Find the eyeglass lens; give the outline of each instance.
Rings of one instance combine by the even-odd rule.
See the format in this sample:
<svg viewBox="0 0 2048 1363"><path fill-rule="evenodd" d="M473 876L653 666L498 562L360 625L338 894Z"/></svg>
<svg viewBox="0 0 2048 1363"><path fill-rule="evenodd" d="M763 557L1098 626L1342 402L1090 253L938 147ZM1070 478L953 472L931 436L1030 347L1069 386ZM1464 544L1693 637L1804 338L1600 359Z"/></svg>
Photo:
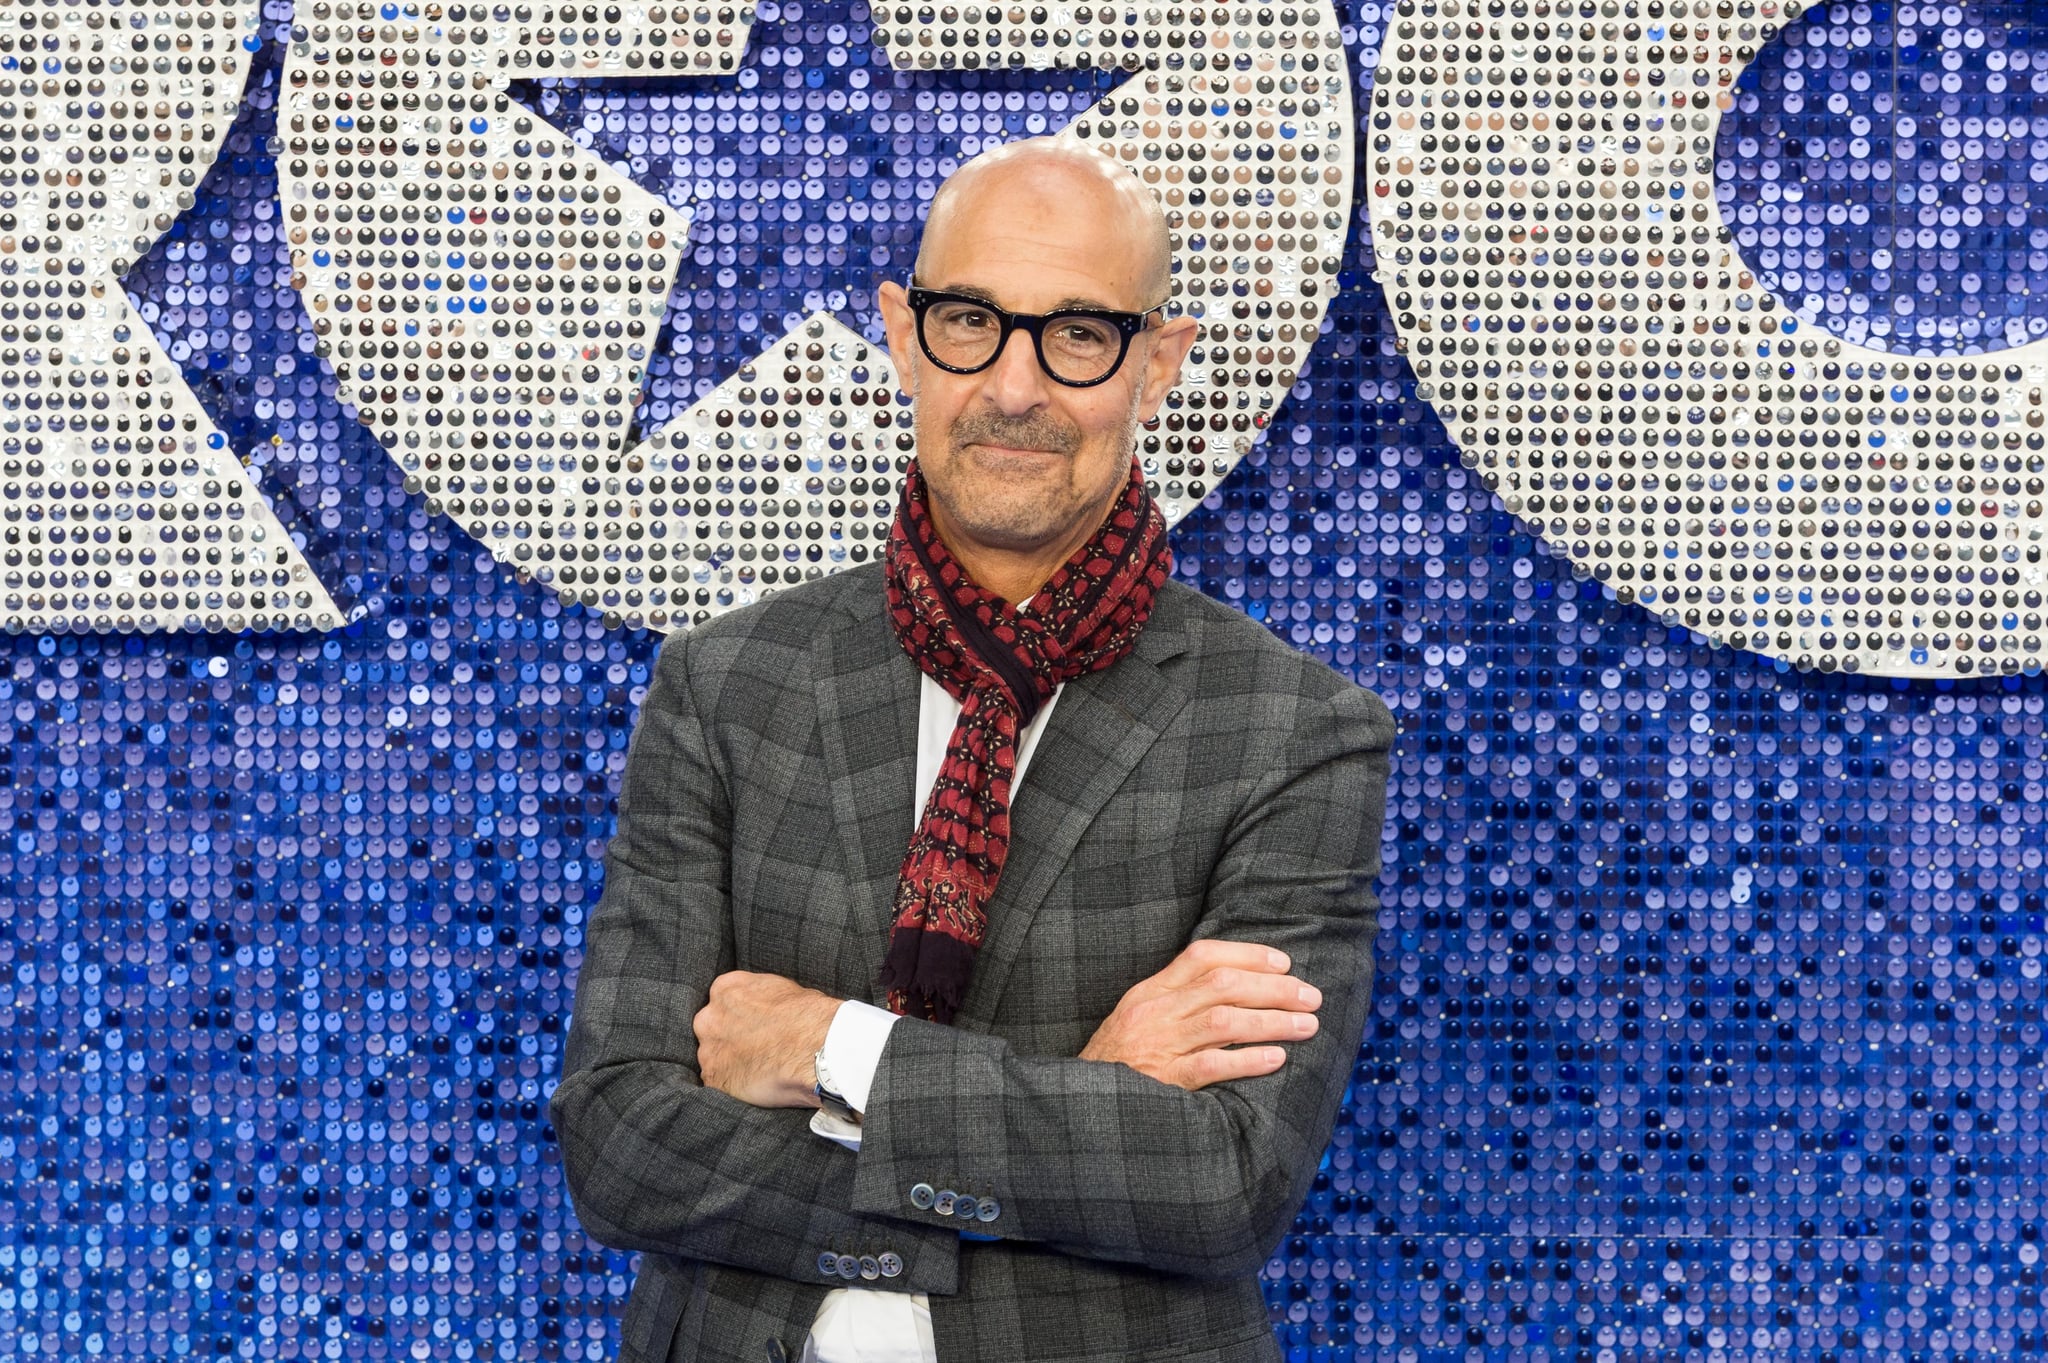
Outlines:
<svg viewBox="0 0 2048 1363"><path fill-rule="evenodd" d="M1123 341L1117 327L1105 321L1086 317L1059 317L1045 324L1040 350L1045 367L1059 379L1088 383L1103 377L1118 364ZM969 302L941 300L925 311L922 321L924 345L940 363L965 370L979 367L992 360L1002 335L1001 321L990 309Z"/></svg>

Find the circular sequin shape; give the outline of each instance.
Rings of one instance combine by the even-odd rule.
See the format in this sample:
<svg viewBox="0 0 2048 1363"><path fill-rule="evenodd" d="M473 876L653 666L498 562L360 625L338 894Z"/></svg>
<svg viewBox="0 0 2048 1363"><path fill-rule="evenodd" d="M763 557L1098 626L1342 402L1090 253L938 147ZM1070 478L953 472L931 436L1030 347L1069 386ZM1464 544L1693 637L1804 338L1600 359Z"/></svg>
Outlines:
<svg viewBox="0 0 2048 1363"><path fill-rule="evenodd" d="M573 6L532 27L485 24L481 10L322 2L302 11L287 61L280 180L297 278L322 349L364 421L402 464L408 484L509 564L618 622L668 629L868 558L893 507L872 494L832 495L829 484L876 470L898 475L913 450L886 354L873 346L823 387L729 386L640 442L630 420L689 229L689 215L656 199L512 98L509 82L527 76L710 75L733 70L746 45L751 8L699 11L694 29L657 5L619 10L601 36ZM1334 293L1351 207L1351 87L1334 12L1321 0L1301 11L1174 11L1174 18L1074 11L1048 29L969 12L883 8L873 35L900 69L968 72L1102 67L1134 73L1060 133L1129 164L1166 206L1175 249L1172 312L1201 319L1204 330L1139 452L1170 523L1200 503L1248 450L1299 376ZM817 312L751 363L772 372L821 336L847 354L854 339L828 312ZM893 418L887 450L832 445L841 480L807 438ZM780 455L712 453L714 439L779 447ZM806 496L780 484L802 471Z"/></svg>
<svg viewBox="0 0 2048 1363"><path fill-rule="evenodd" d="M753 15L751 5L670 11L657 2L597 10L572 4L521 10L516 24L476 7L320 0L299 9L287 58L279 121L280 191L296 277L321 349L365 423L406 470L408 486L511 562L553 580L622 529L604 510L626 467L628 428L689 221L557 132L505 92L518 76L718 75L736 69ZM612 595L634 622L667 622L666 589L652 596L634 584Z"/></svg>
<svg viewBox="0 0 2048 1363"><path fill-rule="evenodd" d="M2043 374L2048 342L1990 359L1908 360L1802 328L1741 262L1715 209L1712 149L1725 94L1758 44L1799 9L1763 4L1748 18L1675 0L1641 22L1604 14L1602 5L1516 0L1496 15L1463 0L1403 4L1386 36L1375 90L1372 218L1377 266L1419 383L1472 467L1517 515L1622 597L1712 638L1805 667L1906 676L1965 676L2038 670L2043 660Z"/></svg>
<svg viewBox="0 0 2048 1363"><path fill-rule="evenodd" d="M8 503L0 550L0 616L15 631L330 629L343 617L177 369L138 316L118 278L170 228L219 150L243 93L259 6L252 0L128 4L113 15L97 6L20 0L0 6L0 496Z"/></svg>

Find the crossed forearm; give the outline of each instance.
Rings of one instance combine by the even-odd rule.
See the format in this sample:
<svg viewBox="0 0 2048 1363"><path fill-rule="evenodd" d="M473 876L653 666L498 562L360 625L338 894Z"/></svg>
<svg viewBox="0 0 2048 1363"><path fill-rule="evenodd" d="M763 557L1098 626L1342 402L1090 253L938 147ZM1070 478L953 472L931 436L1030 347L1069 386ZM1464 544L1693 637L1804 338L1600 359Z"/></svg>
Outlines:
<svg viewBox="0 0 2048 1363"><path fill-rule="evenodd" d="M1250 1044L1302 1040L1316 1033L1320 991L1289 974L1286 954L1257 944L1205 938L1184 949L1167 968L1131 987L1077 1058L1126 1065L1161 1082L1194 1091L1220 1081L1272 1072L1286 1060L1281 1046ZM774 974L730 970L713 979L706 1004L692 1018L703 1084L759 1107L815 1107L814 1061L841 1000Z"/></svg>
<svg viewBox="0 0 2048 1363"><path fill-rule="evenodd" d="M1236 1276L1267 1247L1266 1223L1293 1210L1294 1160L1272 1158L1290 1143L1269 1117L1224 1089L1197 1092L1222 1080L1272 1075L1286 1060L1281 1046L1241 1043L1300 1041L1316 1034L1320 992L1290 975L1285 954L1251 943L1203 939L1183 951L1166 969L1132 987L1076 1058L1015 1057L1002 1042L923 1024L899 1041L897 1027L885 1052L918 1051L910 1070L937 1079L929 1095L913 1080L873 1094L880 1154L853 1162L852 1206L868 1213L950 1224L913 1196L920 1179L904 1170L960 1168L963 1189L998 1183L1030 1209L1030 1219L977 1228L1047 1242L1090 1257L1145 1263L1166 1272ZM703 1083L723 1094L763 1109L815 1107L814 1061L842 1001L773 974L731 970L716 977L692 1024ZM968 1173L951 1148L924 1148L919 1138L969 1083L1033 1110L1027 1131L1012 1138L987 1132L989 1150L1009 1150L1026 1169ZM1151 1154L1182 1172L1171 1197L1140 1197L1147 1180L1126 1176L1118 1150L1090 1148L1094 1134L1132 1123L1158 1130ZM1092 1171L1086 1179L1063 1173L1034 1181L1030 1170L1076 1170ZM1116 1219L1099 1214L1106 1202L1124 1209ZM921 1102L933 1112L908 1121Z"/></svg>

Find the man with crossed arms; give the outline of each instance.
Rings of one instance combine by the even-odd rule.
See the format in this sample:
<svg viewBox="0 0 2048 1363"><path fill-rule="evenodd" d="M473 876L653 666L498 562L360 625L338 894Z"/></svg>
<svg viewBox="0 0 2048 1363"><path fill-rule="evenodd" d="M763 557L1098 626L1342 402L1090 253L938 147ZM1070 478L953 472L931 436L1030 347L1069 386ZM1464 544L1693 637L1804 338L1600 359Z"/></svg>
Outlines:
<svg viewBox="0 0 2048 1363"><path fill-rule="evenodd" d="M915 452L884 559L776 595L666 640L632 746L553 1113L577 1214L596 1240L645 1253L624 1324L624 1359L841 1363L1277 1361L1257 1275L1305 1199L1352 1066L1368 1005L1391 716L1371 693L1170 577L1170 550L1133 452L1198 334L1192 318L1163 319L1172 260L1159 204L1128 170L1094 150L1038 139L987 152L953 175L934 200L911 284L879 288L891 352L915 401Z"/></svg>

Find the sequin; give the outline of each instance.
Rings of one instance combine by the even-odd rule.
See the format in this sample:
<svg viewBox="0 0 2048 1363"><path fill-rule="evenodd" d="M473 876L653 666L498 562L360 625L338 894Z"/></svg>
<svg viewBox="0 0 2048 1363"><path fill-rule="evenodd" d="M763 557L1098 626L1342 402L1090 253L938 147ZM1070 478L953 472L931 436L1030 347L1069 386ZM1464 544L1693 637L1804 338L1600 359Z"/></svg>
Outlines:
<svg viewBox="0 0 2048 1363"><path fill-rule="evenodd" d="M1717 206L1715 124L1758 43L1781 31L1772 7L1724 13L1678 1L1641 16L1521 0L1481 23L1460 0L1406 10L1390 30L1375 91L1375 253L1419 383L1463 452L1505 504L1591 575L1676 625L1807 668L1912 676L2010 675L2042 666L2042 389L2034 380L2048 343L2031 343L2005 357L1911 360L1875 348L1891 331L1851 324L1846 341L1789 312L1739 253ZM1785 218L1851 217L1857 183L1811 162L1799 182L1768 185ZM1851 123L1891 96L1844 76L1827 105ZM1772 83L1789 119L1803 107L1804 76L1789 71ZM1809 283L1772 251L1781 288ZM1434 80L1424 54L1452 64L1456 79ZM1803 267L1826 255L1800 250Z"/></svg>
<svg viewBox="0 0 2048 1363"><path fill-rule="evenodd" d="M639 470L666 479L682 425L775 419L778 413L692 408L646 435L630 420L693 221L534 115L508 88L523 76L722 75L740 64L752 10L699 10L694 30L655 6L620 30L578 29L573 5L555 25L504 30L463 6L429 11L368 3L315 3L302 12L286 62L281 183L294 263L320 346L367 424L407 471L407 484L512 566L621 621L666 629L866 558L874 526L821 505L799 542L762 497L717 497L709 506L620 492ZM1169 23L1108 12L1047 30L981 28L971 15L885 6L874 36L899 70L971 72L1109 68L1134 71L1060 132L1128 163L1166 205L1176 250L1172 312L1203 319L1203 334L1141 453L1170 522L1198 504L1250 447L1298 376L1334 291L1351 198L1351 93L1333 13L1321 3L1252 23L1250 13L1177 11ZM777 127L740 147L789 160L782 177L749 176L737 161L713 160L718 180L786 222L822 197L816 156L828 141ZM822 424L872 422L880 373L867 387L837 383L804 400ZM643 165L652 143L615 110L583 122ZM675 295L678 324L740 281L737 268L718 270L719 295ZM684 588L654 551L679 553L695 581ZM844 328L829 312L813 312L801 329ZM918 157L919 186L950 169ZM880 92L862 101L883 110L894 100Z"/></svg>
<svg viewBox="0 0 2048 1363"><path fill-rule="evenodd" d="M0 611L12 628L33 630L296 629L336 627L342 617L175 366L136 314L117 278L170 227L220 148L248 75L257 4L202 1L124 6L118 28L98 6L17 2L0 6L0 454Z"/></svg>

